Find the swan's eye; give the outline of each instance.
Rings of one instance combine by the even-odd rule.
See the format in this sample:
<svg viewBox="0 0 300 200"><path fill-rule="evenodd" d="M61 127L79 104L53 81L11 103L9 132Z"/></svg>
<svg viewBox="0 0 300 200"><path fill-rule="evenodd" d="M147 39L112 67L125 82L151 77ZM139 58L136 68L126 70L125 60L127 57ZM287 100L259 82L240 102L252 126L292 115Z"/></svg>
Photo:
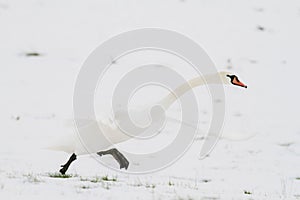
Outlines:
<svg viewBox="0 0 300 200"><path fill-rule="evenodd" d="M236 75L225 75L228 77L232 80L235 76Z"/></svg>

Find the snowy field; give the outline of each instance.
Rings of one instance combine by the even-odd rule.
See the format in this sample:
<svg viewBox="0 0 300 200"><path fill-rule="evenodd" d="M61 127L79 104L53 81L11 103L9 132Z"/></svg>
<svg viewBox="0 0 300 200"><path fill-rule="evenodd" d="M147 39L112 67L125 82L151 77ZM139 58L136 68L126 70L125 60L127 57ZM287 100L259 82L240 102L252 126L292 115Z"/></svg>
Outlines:
<svg viewBox="0 0 300 200"><path fill-rule="evenodd" d="M299 58L300 46L300 1L296 0L164 0L51 0L0 0L0 117L1 121L0 136L0 200L35 199L199 199L207 200L252 199L256 200L269 199L300 199L300 103L299 84L300 62ZM82 63L95 48L110 37L122 32L143 27L158 27L177 31L188 36L203 46L214 61L218 69L235 72L248 85L248 89L225 87L226 99L226 118L223 131L225 138L220 140L212 153L204 160L198 160L201 140L196 140L186 154L173 165L155 173L140 175L134 175L115 171L101 165L90 155L80 157L71 166L66 176L62 177L58 173L61 164L65 163L70 155L63 152L51 151L43 149L50 141L63 135L71 130L67 122L73 116L72 103L74 85ZM211 109L199 102L202 129L208 127ZM112 157L106 156L103 160L116 164ZM177 109L173 108L172 112L176 114ZM140 161L130 161L134 164ZM195 89L200 92L205 90Z"/></svg>

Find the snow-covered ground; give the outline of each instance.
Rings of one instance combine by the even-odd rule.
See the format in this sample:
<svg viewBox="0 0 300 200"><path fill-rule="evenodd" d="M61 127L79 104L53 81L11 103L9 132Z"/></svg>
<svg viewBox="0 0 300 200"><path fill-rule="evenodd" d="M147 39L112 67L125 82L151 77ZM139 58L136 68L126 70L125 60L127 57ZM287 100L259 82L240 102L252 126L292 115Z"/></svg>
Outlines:
<svg viewBox="0 0 300 200"><path fill-rule="evenodd" d="M300 2L296 0L231 0L227 1L215 0L138 0L47 0L0 0L0 118L1 122L0 135L0 199L169 199L300 199L300 129L299 125L300 113L299 75L300 29ZM141 175L132 175L111 170L101 165L91 156L80 157L69 169L70 177L56 177L60 164L65 163L69 155L63 152L48 151L41 148L49 141L69 131L65 121L72 118L72 96L76 78L82 64L92 50L108 38L121 32L144 27L159 27L174 30L187 35L203 46L214 61L219 70L235 71L249 87L245 89L226 87L226 117L223 135L233 135L243 140L235 141L221 139L209 158L198 160L201 140L197 140L183 157L170 167L156 173ZM209 115L210 110L204 105L199 104L202 115ZM28 56L27 53L39 53L41 56ZM209 122L201 117L203 127ZM114 163L113 159L108 156L104 160ZM254 136L246 139L248 135Z"/></svg>

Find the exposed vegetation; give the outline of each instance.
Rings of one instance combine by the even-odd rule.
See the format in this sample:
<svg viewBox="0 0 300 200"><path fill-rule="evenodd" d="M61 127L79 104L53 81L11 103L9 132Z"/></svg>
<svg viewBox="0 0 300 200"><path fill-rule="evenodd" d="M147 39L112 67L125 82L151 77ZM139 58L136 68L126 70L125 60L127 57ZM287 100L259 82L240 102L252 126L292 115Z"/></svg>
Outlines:
<svg viewBox="0 0 300 200"><path fill-rule="evenodd" d="M31 174L27 174L23 176L26 177L28 182L33 183L37 183L44 182L39 178L37 177L39 176L29 173Z"/></svg>
<svg viewBox="0 0 300 200"><path fill-rule="evenodd" d="M117 181L117 178L115 177L109 178L107 174L106 176L101 177L95 176L97 177L87 178L80 177L81 182L82 181L88 181L94 183L96 183L104 181L113 181L113 182Z"/></svg>
<svg viewBox="0 0 300 200"><path fill-rule="evenodd" d="M25 53L25 56L30 57L34 57L41 56L41 54L37 52L29 52Z"/></svg>
<svg viewBox="0 0 300 200"><path fill-rule="evenodd" d="M244 190L244 194L251 195L249 194L253 194L249 191Z"/></svg>
<svg viewBox="0 0 300 200"><path fill-rule="evenodd" d="M68 174L54 173L49 173L49 177L54 178L70 178L78 176L76 175Z"/></svg>

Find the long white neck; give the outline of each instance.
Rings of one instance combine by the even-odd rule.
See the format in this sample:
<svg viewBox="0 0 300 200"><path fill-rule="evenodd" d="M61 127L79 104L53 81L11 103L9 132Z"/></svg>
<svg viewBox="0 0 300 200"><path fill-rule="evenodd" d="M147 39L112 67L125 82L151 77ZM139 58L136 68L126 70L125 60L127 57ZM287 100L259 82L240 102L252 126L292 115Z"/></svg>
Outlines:
<svg viewBox="0 0 300 200"><path fill-rule="evenodd" d="M177 87L174 91L171 92L165 97L160 101L159 101L158 105L162 106L166 111L179 97L180 97L187 92L193 88L201 85L212 84L223 84L218 73L217 74L213 74L197 77L190 80Z"/></svg>

